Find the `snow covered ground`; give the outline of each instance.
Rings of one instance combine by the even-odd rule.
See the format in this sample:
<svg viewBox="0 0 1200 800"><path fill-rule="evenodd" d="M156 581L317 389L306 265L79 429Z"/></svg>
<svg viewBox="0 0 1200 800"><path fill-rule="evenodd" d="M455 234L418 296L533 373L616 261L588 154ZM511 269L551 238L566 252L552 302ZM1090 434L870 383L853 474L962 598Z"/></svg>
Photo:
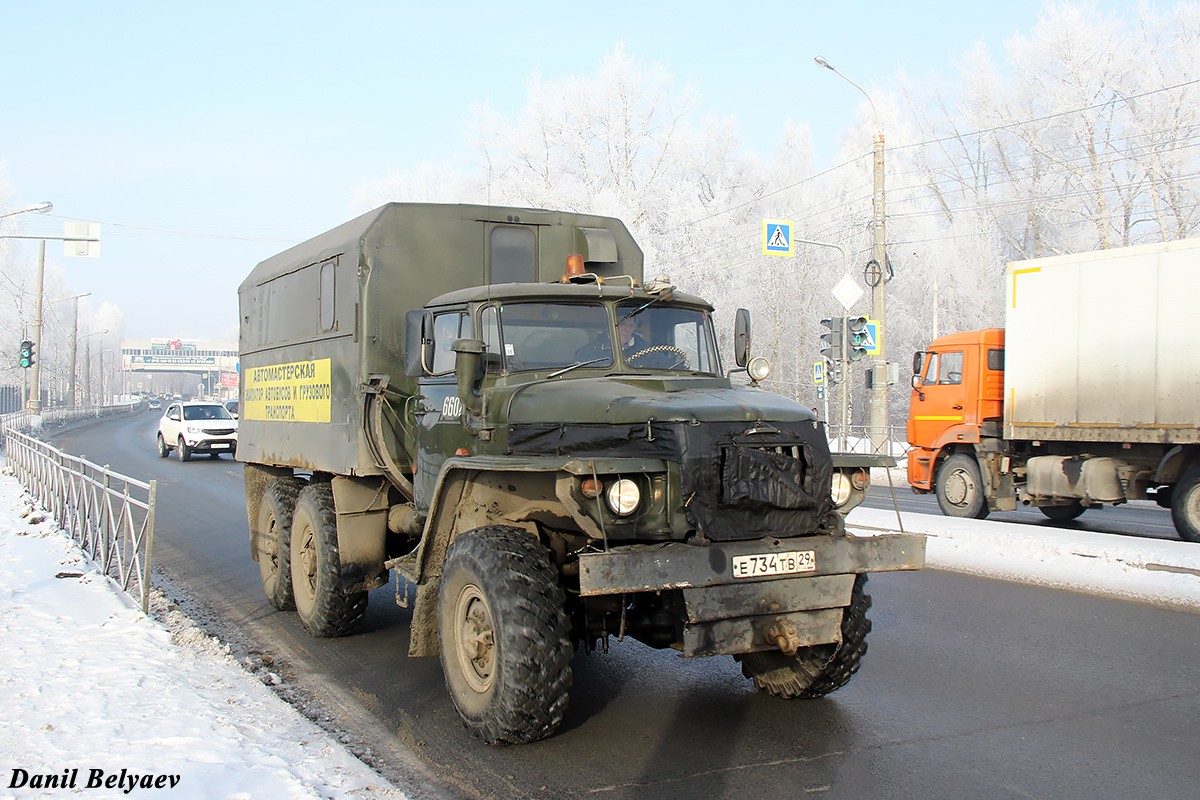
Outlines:
<svg viewBox="0 0 1200 800"><path fill-rule="evenodd" d="M0 708L0 798L165 796L173 798L401 798L405 795L347 752L339 743L276 696L260 679L242 669L223 646L162 604L151 619L96 572L73 543L29 503L13 477L0 474ZM928 566L996 577L1105 593L1180 608L1200 610L1200 545L1043 528L1026 533L1022 526L905 513L904 531L927 534ZM849 517L854 532L865 535L898 529L896 513L858 508Z"/></svg>

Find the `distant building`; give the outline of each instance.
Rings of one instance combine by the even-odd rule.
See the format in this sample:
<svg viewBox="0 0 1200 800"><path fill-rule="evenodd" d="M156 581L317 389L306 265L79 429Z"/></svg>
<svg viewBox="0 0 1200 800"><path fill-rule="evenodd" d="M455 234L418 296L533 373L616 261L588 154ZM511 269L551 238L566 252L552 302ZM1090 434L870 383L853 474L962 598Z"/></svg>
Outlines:
<svg viewBox="0 0 1200 800"><path fill-rule="evenodd" d="M146 340L124 340L122 344L122 369L128 373L128 387L133 393L152 394L166 392L223 397L237 397L239 378L238 343L180 338L155 338Z"/></svg>

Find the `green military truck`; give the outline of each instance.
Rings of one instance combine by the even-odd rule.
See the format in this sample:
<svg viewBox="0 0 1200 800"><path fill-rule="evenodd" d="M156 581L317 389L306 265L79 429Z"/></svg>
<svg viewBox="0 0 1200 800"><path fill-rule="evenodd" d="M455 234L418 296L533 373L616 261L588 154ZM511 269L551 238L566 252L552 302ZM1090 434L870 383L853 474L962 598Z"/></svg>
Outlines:
<svg viewBox="0 0 1200 800"><path fill-rule="evenodd" d="M869 486L869 458L830 455L824 427L805 407L756 386L763 360L750 358L749 313L738 310L733 371L722 366L710 304L659 279L643 282L642 252L620 220L577 213L483 206L391 203L260 263L239 288L242 383L238 459L244 463L250 542L269 603L281 610L295 609L306 631L323 638L353 633L363 620L369 593L396 573L396 602L412 606L411 656L440 656L450 696L469 729L488 743L525 743L549 735L561 721L567 703L572 652L628 637L690 657L732 655L759 689L784 697L817 697L843 687L859 667L869 627L865 572L921 568L925 544L919 536L847 536L843 519ZM749 365L750 386L730 380Z"/></svg>

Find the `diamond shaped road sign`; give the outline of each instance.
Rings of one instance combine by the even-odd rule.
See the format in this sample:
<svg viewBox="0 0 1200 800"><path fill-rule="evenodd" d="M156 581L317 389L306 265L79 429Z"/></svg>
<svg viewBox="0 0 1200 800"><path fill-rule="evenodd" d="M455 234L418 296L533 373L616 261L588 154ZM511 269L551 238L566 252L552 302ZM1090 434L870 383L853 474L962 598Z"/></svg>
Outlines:
<svg viewBox="0 0 1200 800"><path fill-rule="evenodd" d="M863 289L859 287L850 274L846 274L831 291L832 294L847 311L863 296Z"/></svg>

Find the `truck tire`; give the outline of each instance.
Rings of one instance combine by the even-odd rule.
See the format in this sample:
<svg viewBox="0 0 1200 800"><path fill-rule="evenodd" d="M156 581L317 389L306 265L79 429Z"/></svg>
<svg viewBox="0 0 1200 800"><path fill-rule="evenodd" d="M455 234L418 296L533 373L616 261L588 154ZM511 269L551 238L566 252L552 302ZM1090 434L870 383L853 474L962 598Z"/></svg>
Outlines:
<svg viewBox="0 0 1200 800"><path fill-rule="evenodd" d="M353 633L362 625L368 601L367 592L343 592L332 486L326 482L309 483L300 491L292 519L289 554L293 597L299 619L309 635L320 638L338 637Z"/></svg>
<svg viewBox="0 0 1200 800"><path fill-rule="evenodd" d="M871 606L871 597L865 593L866 574L859 574L855 579L850 604L844 611L841 628L843 641L839 644L827 644L800 648L794 657L779 651L756 652L736 656L745 677L752 679L756 688L775 696L789 699L822 697L846 685L860 667L862 658L867 649L866 637L872 627L866 613Z"/></svg>
<svg viewBox="0 0 1200 800"><path fill-rule="evenodd" d="M952 517L982 519L986 517L989 511L984 492L979 465L973 456L960 453L949 457L937 472L936 493L939 506L944 515Z"/></svg>
<svg viewBox="0 0 1200 800"><path fill-rule="evenodd" d="M571 684L569 626L565 610L566 598L546 549L538 539L522 529L491 525L460 535L450 544L442 572L438 604L440 656L448 691L467 729L490 745L528 743L549 736L562 721Z"/></svg>
<svg viewBox="0 0 1200 800"><path fill-rule="evenodd" d="M1191 542L1200 542L1200 467L1193 467L1186 472L1171 491L1171 512L1174 525L1178 533L1183 540Z"/></svg>
<svg viewBox="0 0 1200 800"><path fill-rule="evenodd" d="M1056 506L1044 506L1040 507L1041 512L1050 520L1059 521L1069 521L1078 518L1086 509L1080 501L1076 500L1069 504Z"/></svg>
<svg viewBox="0 0 1200 800"><path fill-rule="evenodd" d="M262 498L257 522L258 542L258 561L263 588L269 602L275 608L282 611L294 610L295 606L292 592L290 548L290 533L298 495L307 483L299 478L279 477L270 481Z"/></svg>

